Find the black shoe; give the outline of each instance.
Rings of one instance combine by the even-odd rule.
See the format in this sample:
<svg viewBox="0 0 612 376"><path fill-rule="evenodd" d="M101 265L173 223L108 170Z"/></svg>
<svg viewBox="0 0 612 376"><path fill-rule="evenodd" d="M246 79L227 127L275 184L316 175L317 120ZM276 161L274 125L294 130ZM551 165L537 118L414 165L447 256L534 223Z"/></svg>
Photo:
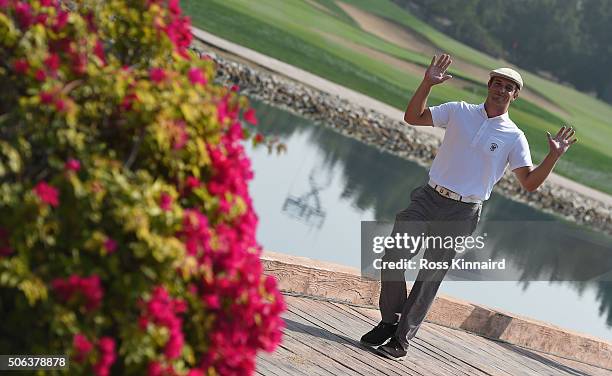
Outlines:
<svg viewBox="0 0 612 376"><path fill-rule="evenodd" d="M388 343L378 347L377 352L381 355L387 358L398 361L404 360L406 358L407 352L399 342L397 338L393 337Z"/></svg>
<svg viewBox="0 0 612 376"><path fill-rule="evenodd" d="M373 347L379 346L383 344L394 335L398 325L397 323L394 324L381 322L370 331L361 337L360 343L366 346Z"/></svg>

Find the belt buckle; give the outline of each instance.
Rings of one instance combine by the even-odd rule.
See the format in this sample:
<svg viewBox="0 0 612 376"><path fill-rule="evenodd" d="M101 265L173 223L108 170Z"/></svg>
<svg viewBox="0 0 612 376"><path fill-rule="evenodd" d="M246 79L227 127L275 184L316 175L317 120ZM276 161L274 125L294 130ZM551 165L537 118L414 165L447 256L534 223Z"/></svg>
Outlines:
<svg viewBox="0 0 612 376"><path fill-rule="evenodd" d="M443 196L450 199L455 200L457 200L457 198L453 197L453 194L457 195L456 194L456 193L444 187L440 186L439 187L439 193Z"/></svg>

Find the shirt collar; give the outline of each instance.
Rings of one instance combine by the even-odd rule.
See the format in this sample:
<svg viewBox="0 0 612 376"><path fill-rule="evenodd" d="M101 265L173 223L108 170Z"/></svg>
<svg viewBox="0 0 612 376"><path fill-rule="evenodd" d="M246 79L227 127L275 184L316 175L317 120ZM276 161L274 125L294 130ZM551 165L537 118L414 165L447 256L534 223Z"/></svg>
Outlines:
<svg viewBox="0 0 612 376"><path fill-rule="evenodd" d="M504 112L506 113L500 115L496 117L490 118L491 119L498 119L502 121L510 121L510 118L508 112ZM484 103L481 103L478 107L478 109L482 115L486 118L488 118L488 115L485 108Z"/></svg>

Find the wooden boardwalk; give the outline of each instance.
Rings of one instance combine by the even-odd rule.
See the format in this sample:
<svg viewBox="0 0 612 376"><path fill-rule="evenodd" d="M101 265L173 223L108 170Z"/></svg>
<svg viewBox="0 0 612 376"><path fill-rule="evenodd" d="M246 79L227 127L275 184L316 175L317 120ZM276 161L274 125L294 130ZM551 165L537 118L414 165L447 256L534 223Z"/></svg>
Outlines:
<svg viewBox="0 0 612 376"><path fill-rule="evenodd" d="M494 341L460 330L448 328L428 322L424 323L408 351L407 360L400 362L387 360L362 347L359 343L359 338L379 322L378 310L298 296L285 295L288 310L284 315L286 327L282 344L273 354L261 353L257 359L257 374L271 376L294 375L306 376L317 375L415 375L436 376L459 375L527 375L531 376L552 375L594 376L605 375L612 376L612 371L542 353L501 342Z"/></svg>

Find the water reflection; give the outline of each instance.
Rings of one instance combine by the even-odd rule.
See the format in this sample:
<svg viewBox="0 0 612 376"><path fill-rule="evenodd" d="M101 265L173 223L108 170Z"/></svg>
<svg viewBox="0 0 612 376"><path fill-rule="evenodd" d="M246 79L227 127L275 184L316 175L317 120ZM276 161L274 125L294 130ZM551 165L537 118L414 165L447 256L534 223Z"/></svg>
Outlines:
<svg viewBox="0 0 612 376"><path fill-rule="evenodd" d="M285 199L282 210L286 214L303 222L312 227L321 228L324 222L326 214L322 207L320 197L320 191L328 187L331 182L331 177L326 169L313 169L310 173L308 179L310 186L310 190L299 196L291 195ZM317 181L317 176L325 175L326 179L322 183Z"/></svg>
<svg viewBox="0 0 612 376"><path fill-rule="evenodd" d="M256 175L276 185L254 193L254 201L265 200L265 205L257 209L262 220L271 220L284 207L280 202L275 209L271 204L280 192L271 191L288 184L300 166L306 163L328 173L333 179L324 192L315 189L317 199L304 206L321 212L326 223L315 234L307 235L292 223L278 219L269 227L275 230L261 235L277 247L272 250L332 261L359 267L359 220L393 220L395 213L409 205L409 192L426 181L427 171L419 166L342 136L323 127L315 127L309 121L255 102L260 120L259 129L265 134L273 134L284 140L300 140L289 145L289 154L277 158L268 156L255 166ZM612 326L612 283L605 271L612 270L611 241L609 237L597 234L590 235L587 247L582 237L572 238L575 228L572 224L561 222L550 215L495 194L484 206L480 231L497 234L492 244L505 244L503 247L491 247L492 257L504 257L519 271L523 289L527 290L532 280L577 280L562 283L581 294L587 289L595 289L598 313L606 318L607 325ZM561 248L542 241L542 235L535 231L511 232L485 228L492 221L556 221L554 226L549 224L548 231L556 231ZM313 191L306 174L299 173L302 186L294 192L305 192L299 195L293 193L281 197L297 201ZM589 277L603 276L606 281L579 281L585 279L585 271L590 272ZM275 164L271 172L263 165ZM350 203L350 212L341 204ZM329 198L322 201L321 196Z"/></svg>

